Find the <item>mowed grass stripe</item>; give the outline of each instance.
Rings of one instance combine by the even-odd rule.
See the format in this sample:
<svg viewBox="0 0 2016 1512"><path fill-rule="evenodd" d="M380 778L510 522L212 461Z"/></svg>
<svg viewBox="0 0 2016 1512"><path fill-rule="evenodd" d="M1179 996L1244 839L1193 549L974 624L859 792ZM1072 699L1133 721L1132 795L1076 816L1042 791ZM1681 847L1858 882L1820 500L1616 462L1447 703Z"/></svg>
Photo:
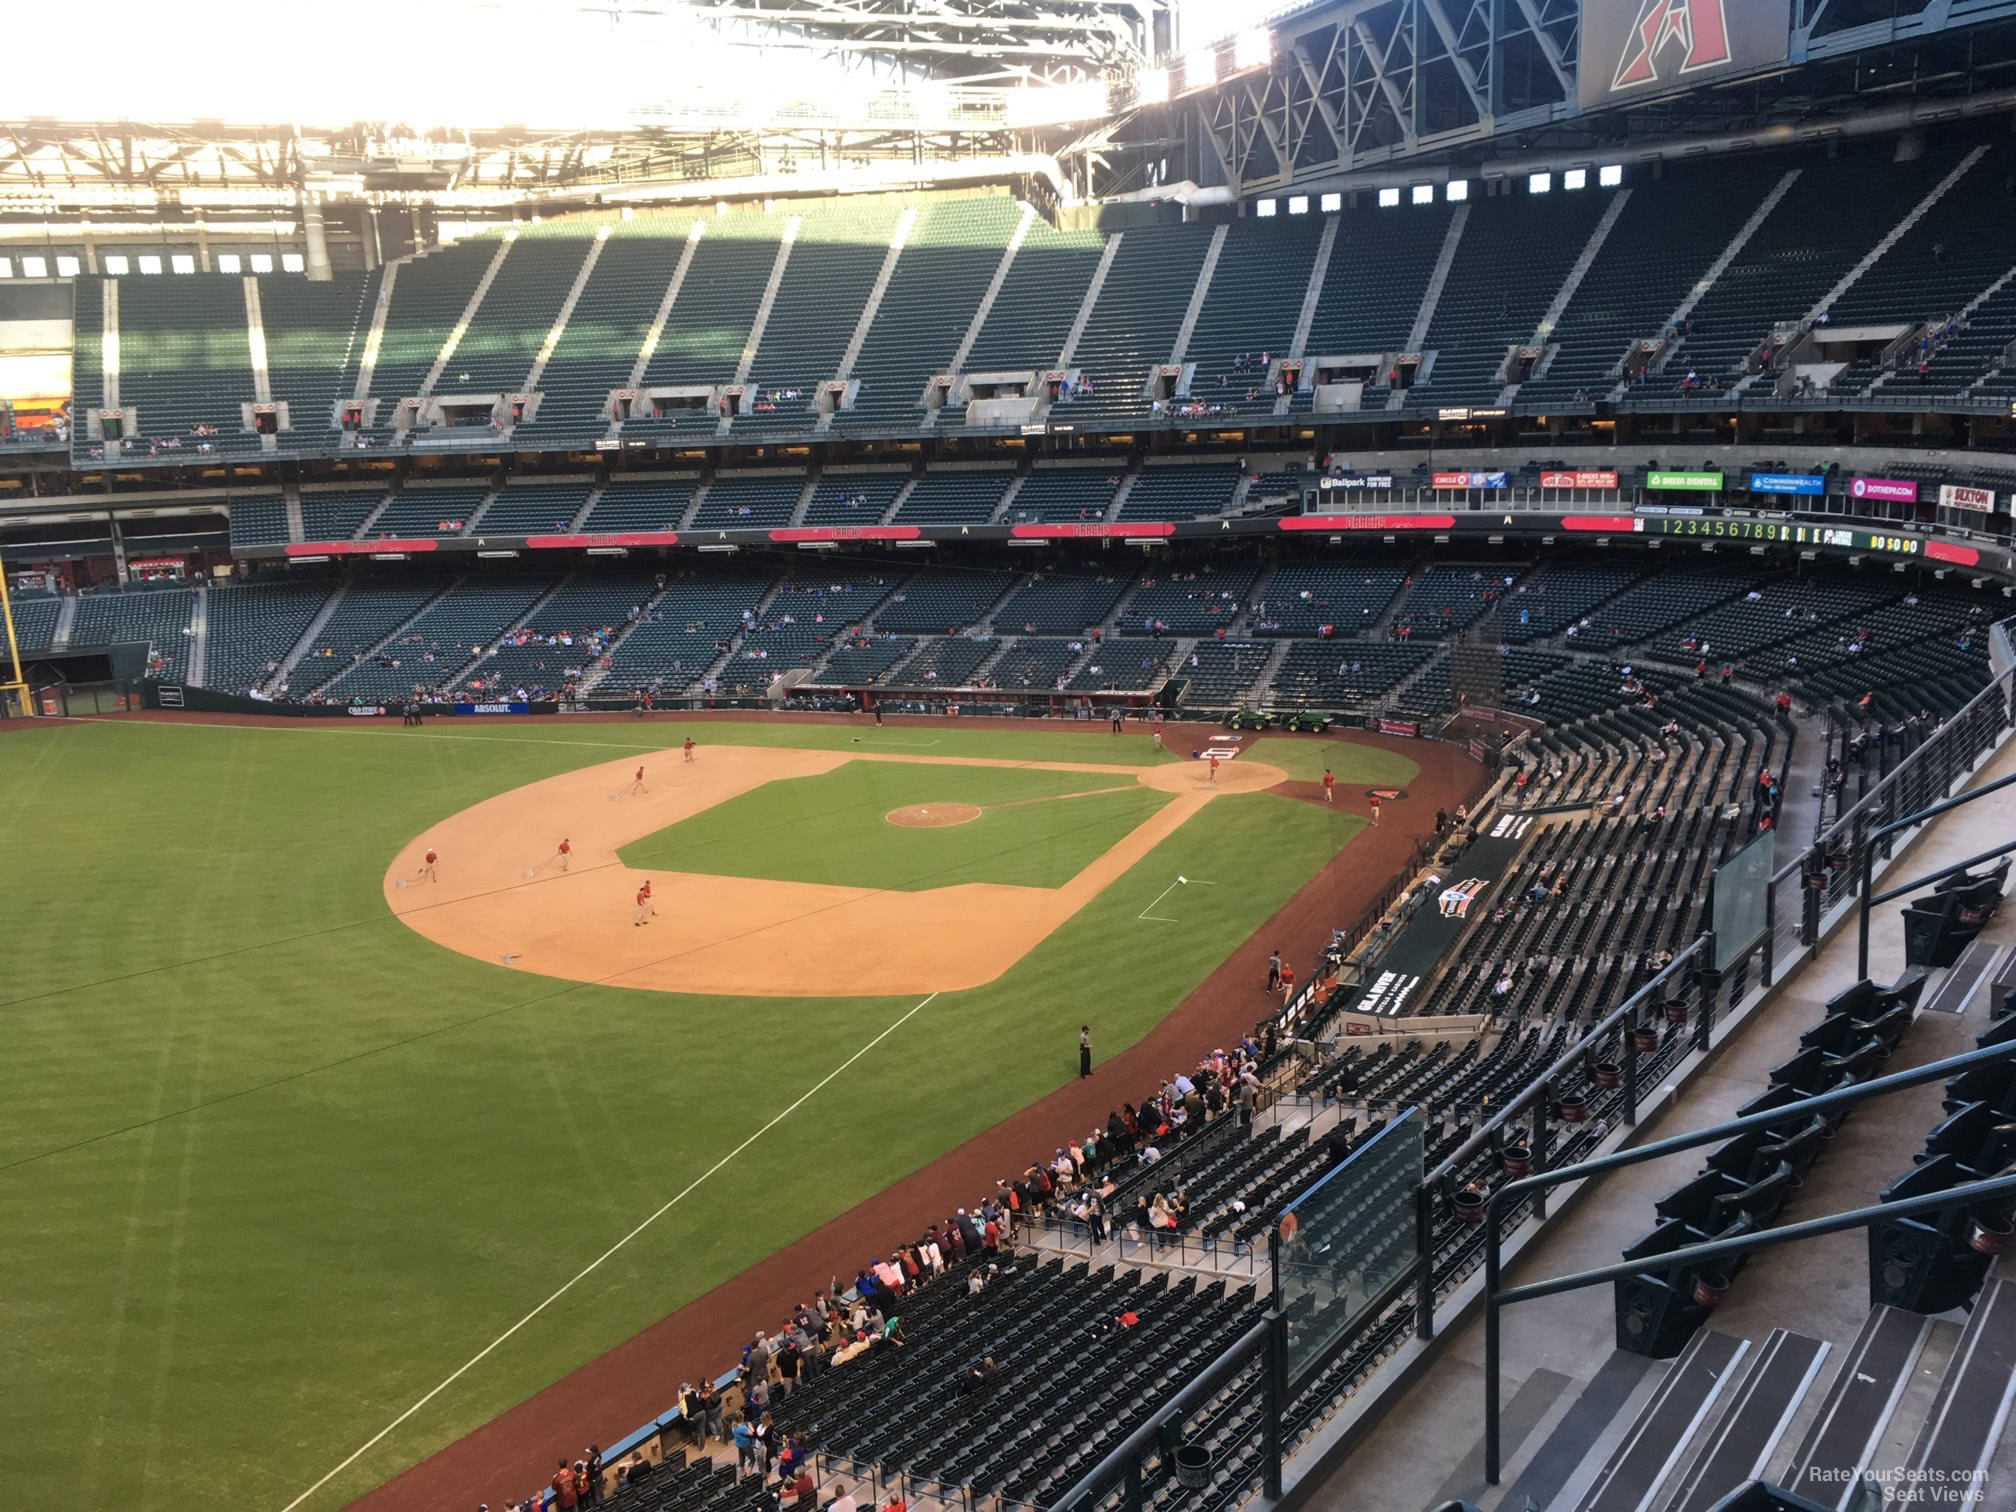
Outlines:
<svg viewBox="0 0 2016 1512"><path fill-rule="evenodd" d="M385 858L440 815L596 757L536 740L297 739L209 727L91 725L36 733L51 755L0 767L0 801L37 822L19 827L0 888L13 990L90 979L281 936L287 943L16 1004L0 1017L0 1146L18 1151L208 1101L201 1110L0 1174L0 1223L25 1241L0 1248L10 1347L0 1354L0 1484L33 1484L103 1443L88 1503L147 1511L211 1506L221 1484L249 1505L281 1507L916 1001L701 998L575 985L542 997L523 976L434 947L401 926L313 933L377 906ZM1078 1023L1092 1018L1104 1059L1140 1038L1357 828L1348 815L1265 795L1219 797L997 983L940 999L772 1133L318 1493L311 1506L337 1506L1070 1078ZM1123 741L1080 737L1038 750L1002 731L1003 745L960 753L1022 759L1115 760ZM1179 890L1184 929L1132 920L1178 871L1222 885Z"/></svg>
<svg viewBox="0 0 2016 1512"><path fill-rule="evenodd" d="M858 760L819 776L774 781L646 836L618 852L626 864L638 868L905 891L981 882L1044 888L1059 887L1167 803L1171 795L1139 785L1114 791L1114 774L989 767L925 766ZM891 810L950 802L978 807L981 815L967 823L944 828L905 827L887 822Z"/></svg>

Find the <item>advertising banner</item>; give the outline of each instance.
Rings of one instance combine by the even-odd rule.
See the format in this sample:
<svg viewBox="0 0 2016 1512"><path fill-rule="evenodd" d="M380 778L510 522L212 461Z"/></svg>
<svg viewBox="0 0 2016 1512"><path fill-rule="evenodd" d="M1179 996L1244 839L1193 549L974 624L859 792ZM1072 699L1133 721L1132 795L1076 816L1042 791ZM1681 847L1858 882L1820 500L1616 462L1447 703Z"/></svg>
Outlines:
<svg viewBox="0 0 2016 1512"><path fill-rule="evenodd" d="M1783 63L1789 55L1791 0L1582 0L1579 57L1579 103L1585 110L1631 104L1645 97L1724 81L1741 74Z"/></svg>
<svg viewBox="0 0 2016 1512"><path fill-rule="evenodd" d="M1646 485L1649 489L1711 492L1720 491L1724 485L1723 473L1718 472L1696 471L1653 471L1648 474Z"/></svg>
<svg viewBox="0 0 2016 1512"><path fill-rule="evenodd" d="M1822 496L1825 491L1825 477L1820 475L1767 473L1752 473L1749 479L1749 491L1753 493L1780 495Z"/></svg>
<svg viewBox="0 0 2016 1512"><path fill-rule="evenodd" d="M1539 485L1544 489L1584 489L1615 490L1619 485L1619 473L1615 470L1604 470L1542 471Z"/></svg>
<svg viewBox="0 0 2016 1512"><path fill-rule="evenodd" d="M1390 489L1394 486L1391 474L1343 474L1326 476L1320 481L1319 488L1326 490L1334 489L1349 490L1376 489Z"/></svg>
<svg viewBox="0 0 2016 1512"><path fill-rule="evenodd" d="M1420 728L1418 722L1381 718L1376 721L1376 730L1381 734L1410 738L1419 738Z"/></svg>
<svg viewBox="0 0 2016 1512"><path fill-rule="evenodd" d="M1852 498L1889 502L1916 503L1918 499L1918 484L1914 481L1857 477L1849 486Z"/></svg>
<svg viewBox="0 0 2016 1512"><path fill-rule="evenodd" d="M1984 512L1993 510L1996 496L1993 490L1953 485L1940 485L1938 503L1944 507L1965 509Z"/></svg>
<svg viewBox="0 0 2016 1512"><path fill-rule="evenodd" d="M1508 473L1501 471L1473 471L1469 472L1439 472L1432 475L1432 487L1439 489L1503 489L1508 487Z"/></svg>

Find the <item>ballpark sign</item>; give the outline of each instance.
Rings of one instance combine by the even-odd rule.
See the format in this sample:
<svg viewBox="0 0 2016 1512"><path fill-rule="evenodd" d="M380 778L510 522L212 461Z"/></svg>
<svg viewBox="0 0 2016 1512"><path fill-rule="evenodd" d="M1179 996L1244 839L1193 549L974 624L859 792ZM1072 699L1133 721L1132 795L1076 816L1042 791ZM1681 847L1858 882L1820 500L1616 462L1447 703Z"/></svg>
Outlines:
<svg viewBox="0 0 2016 1512"><path fill-rule="evenodd" d="M1938 502L1942 507L1966 509L1976 511L1992 511L1995 504L1995 491L1980 488L1954 485L1940 485Z"/></svg>
<svg viewBox="0 0 2016 1512"><path fill-rule="evenodd" d="M1632 103L1645 96L1683 90L1783 63L1790 51L1790 0L1582 0L1579 55L1579 101L1584 110Z"/></svg>

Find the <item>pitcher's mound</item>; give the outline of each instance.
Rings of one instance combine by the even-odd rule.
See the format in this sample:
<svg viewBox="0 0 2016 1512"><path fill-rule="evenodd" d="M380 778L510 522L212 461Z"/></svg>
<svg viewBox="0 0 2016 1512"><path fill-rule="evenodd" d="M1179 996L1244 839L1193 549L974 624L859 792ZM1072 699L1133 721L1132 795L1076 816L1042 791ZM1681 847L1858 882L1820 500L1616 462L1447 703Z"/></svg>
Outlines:
<svg viewBox="0 0 2016 1512"><path fill-rule="evenodd" d="M971 805L956 803L905 806L888 812L885 816L886 822L905 827L944 827L968 823L980 817L981 809Z"/></svg>

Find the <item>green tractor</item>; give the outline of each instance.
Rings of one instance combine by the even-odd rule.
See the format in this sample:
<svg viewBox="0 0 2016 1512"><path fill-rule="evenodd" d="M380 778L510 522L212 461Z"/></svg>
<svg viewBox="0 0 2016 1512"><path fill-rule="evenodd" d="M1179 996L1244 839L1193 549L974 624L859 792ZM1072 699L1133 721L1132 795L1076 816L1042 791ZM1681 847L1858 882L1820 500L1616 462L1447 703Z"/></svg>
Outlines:
<svg viewBox="0 0 2016 1512"><path fill-rule="evenodd" d="M1271 715L1256 709L1247 708L1239 710L1227 716L1224 722L1225 726L1234 730L1246 730L1263 731L1269 728L1273 721Z"/></svg>
<svg viewBox="0 0 2016 1512"><path fill-rule="evenodd" d="M1289 715L1281 720L1282 728L1290 732L1324 733L1331 729L1336 720L1334 714L1313 710L1302 710Z"/></svg>

